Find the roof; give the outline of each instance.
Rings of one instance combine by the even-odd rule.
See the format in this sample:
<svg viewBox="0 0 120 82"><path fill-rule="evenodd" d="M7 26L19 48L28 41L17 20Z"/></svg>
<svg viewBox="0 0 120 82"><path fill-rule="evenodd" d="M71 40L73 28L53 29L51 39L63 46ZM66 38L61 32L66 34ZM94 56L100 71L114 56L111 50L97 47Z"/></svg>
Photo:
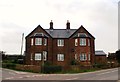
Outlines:
<svg viewBox="0 0 120 82"><path fill-rule="evenodd" d="M78 29L67 29L69 30L63 29L52 29L54 30L48 29L46 29L44 30L54 38L68 38Z"/></svg>
<svg viewBox="0 0 120 82"><path fill-rule="evenodd" d="M105 56L106 56L106 53L104 51L100 50L99 51L95 51L95 55L98 56L102 56L100 55Z"/></svg>
<svg viewBox="0 0 120 82"><path fill-rule="evenodd" d="M69 38L73 36L74 37L78 37L78 34L76 35L77 32L81 29L84 29L88 34L87 38L88 37L96 39L81 25L81 27L79 27L79 29L43 29L39 24L31 33L26 36L26 38L32 34L33 33L34 33L35 30L40 29L44 30L51 38ZM87 37L85 36L81 35L83 36L79 36L80 37ZM44 35L47 37L49 36ZM30 36L32 37L34 35ZM38 35L37 36L38 38ZM39 35L39 37L40 37L40 36Z"/></svg>

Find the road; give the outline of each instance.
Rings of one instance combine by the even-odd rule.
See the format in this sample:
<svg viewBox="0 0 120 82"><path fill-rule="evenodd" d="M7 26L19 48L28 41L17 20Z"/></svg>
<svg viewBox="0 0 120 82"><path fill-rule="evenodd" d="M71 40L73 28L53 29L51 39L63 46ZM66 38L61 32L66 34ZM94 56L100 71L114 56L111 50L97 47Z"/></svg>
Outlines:
<svg viewBox="0 0 120 82"><path fill-rule="evenodd" d="M2 79L5 80L118 80L118 68L114 68L112 69L108 69L92 72L81 73L73 74L41 74L33 73L23 72L15 71L7 69L2 69Z"/></svg>

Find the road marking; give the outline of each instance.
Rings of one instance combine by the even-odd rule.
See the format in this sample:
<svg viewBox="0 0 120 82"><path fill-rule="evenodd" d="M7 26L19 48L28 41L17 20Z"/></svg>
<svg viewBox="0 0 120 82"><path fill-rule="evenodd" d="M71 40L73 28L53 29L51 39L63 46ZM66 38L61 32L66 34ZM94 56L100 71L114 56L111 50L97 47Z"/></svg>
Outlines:
<svg viewBox="0 0 120 82"><path fill-rule="evenodd" d="M65 79L68 80L74 80L79 79L77 77L75 78Z"/></svg>
<svg viewBox="0 0 120 82"><path fill-rule="evenodd" d="M4 78L7 80L15 78L13 77L8 77L10 78Z"/></svg>
<svg viewBox="0 0 120 82"><path fill-rule="evenodd" d="M9 73L9 74L14 75L16 75L14 73L10 72Z"/></svg>
<svg viewBox="0 0 120 82"><path fill-rule="evenodd" d="M101 75L111 73L119 70L113 70L115 71L104 72L106 73L95 74L97 75Z"/></svg>

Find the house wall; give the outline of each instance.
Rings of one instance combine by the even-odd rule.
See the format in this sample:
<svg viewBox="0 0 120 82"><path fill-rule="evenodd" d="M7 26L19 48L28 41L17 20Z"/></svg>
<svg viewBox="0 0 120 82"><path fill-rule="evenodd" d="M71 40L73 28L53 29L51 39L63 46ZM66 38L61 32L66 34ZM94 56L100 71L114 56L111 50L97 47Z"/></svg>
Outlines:
<svg viewBox="0 0 120 82"><path fill-rule="evenodd" d="M78 39L78 46L75 46L75 38L71 37L70 40L70 44L69 42L70 46L69 52L71 52L69 54L71 55L71 59L72 61L75 57L75 54L77 54L77 56L78 60L81 65L89 65L94 64L95 48L94 45L94 39L92 38L86 38L86 46L80 46L80 42L79 44L80 40L79 42L80 38L76 38ZM90 61L87 59L86 61L80 61L80 53L86 53L88 59L88 57L89 52L91 56L90 57ZM85 34L89 35L84 29L80 29L74 34L81 33L87 33ZM88 46L88 40L90 40L90 46ZM72 50L73 50L73 51L72 52Z"/></svg>
<svg viewBox="0 0 120 82"><path fill-rule="evenodd" d="M54 37L54 39L50 37L50 35L49 35L41 28L37 29L35 29L31 34L26 37L26 51L25 62L26 60L25 64L32 65L41 65L42 63L42 61L35 61L35 53L45 51L49 52L47 54L47 61L48 61L55 65L68 66L72 63L70 63L71 61L72 60L73 60L75 56L75 54L78 54L79 62L80 64L85 65L89 65L94 63L94 55L95 53L94 48L95 50L94 43L94 38L86 38L87 45L85 46L80 46L78 42L78 46L76 48L75 43L75 38L72 37L72 36L68 39L66 39L68 38L64 39L64 46L58 47L57 44L57 40L59 39L55 39ZM36 46L36 45L31 46L31 40L30 36L34 34L34 33L38 33L40 32L44 33L49 36L48 41L47 39L48 43L47 41L47 46L41 45L37 46L39 45ZM82 53L82 52L87 54L87 58L89 53L91 54L90 61L86 60L87 61L80 61L80 53ZM64 61L57 61L57 54L64 54L64 59L65 57ZM80 29L75 33L87 33L85 34L89 35L84 29ZM88 39L90 39L90 46L88 46ZM32 61L31 59L31 53L33 54L32 58L34 59ZM35 43L35 38L34 41ZM78 41L79 43L79 38Z"/></svg>
<svg viewBox="0 0 120 82"><path fill-rule="evenodd" d="M42 61L40 60L35 61L35 53L40 53L38 52L42 53L43 51L47 51L47 61L48 61L52 62L53 58L52 60L52 43L51 45L52 41L52 38L42 29L37 29L27 37L26 38L26 55L25 59L26 63L24 64L35 65L41 65ZM35 37L34 40L34 45L31 46L31 40L30 36L34 34L35 33L39 33L40 32L44 33L50 37L48 38L47 39L47 45L46 46L42 45L35 45ZM31 60L31 54L34 54L32 56L33 60Z"/></svg>

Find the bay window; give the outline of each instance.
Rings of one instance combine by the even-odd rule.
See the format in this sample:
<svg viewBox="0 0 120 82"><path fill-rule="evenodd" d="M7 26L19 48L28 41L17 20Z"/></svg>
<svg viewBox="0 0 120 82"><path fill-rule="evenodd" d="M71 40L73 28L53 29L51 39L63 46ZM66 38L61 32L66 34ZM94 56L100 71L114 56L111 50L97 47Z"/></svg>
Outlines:
<svg viewBox="0 0 120 82"><path fill-rule="evenodd" d="M41 53L35 53L35 60L41 60L42 58L41 57Z"/></svg>
<svg viewBox="0 0 120 82"><path fill-rule="evenodd" d="M42 45L42 38L35 38L35 45Z"/></svg>
<svg viewBox="0 0 120 82"><path fill-rule="evenodd" d="M81 53L80 56L80 60L83 61L87 60L87 58L86 53Z"/></svg>
<svg viewBox="0 0 120 82"><path fill-rule="evenodd" d="M86 39L84 38L80 38L80 46L86 46Z"/></svg>

